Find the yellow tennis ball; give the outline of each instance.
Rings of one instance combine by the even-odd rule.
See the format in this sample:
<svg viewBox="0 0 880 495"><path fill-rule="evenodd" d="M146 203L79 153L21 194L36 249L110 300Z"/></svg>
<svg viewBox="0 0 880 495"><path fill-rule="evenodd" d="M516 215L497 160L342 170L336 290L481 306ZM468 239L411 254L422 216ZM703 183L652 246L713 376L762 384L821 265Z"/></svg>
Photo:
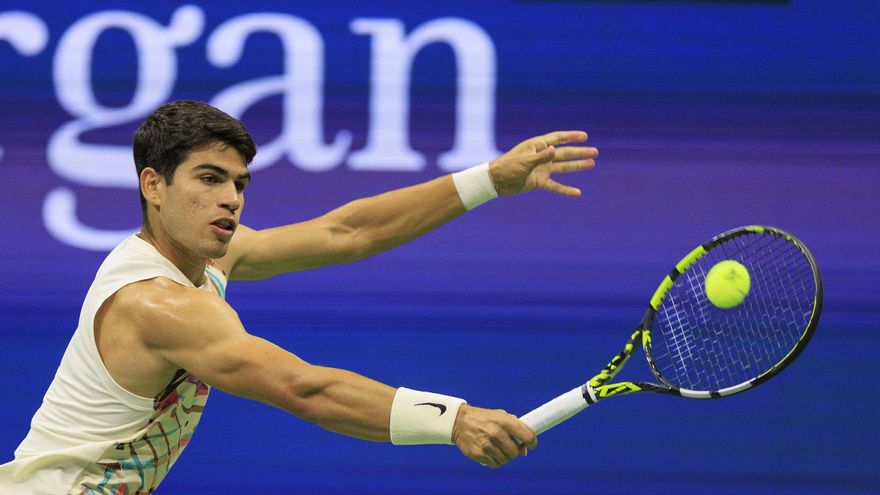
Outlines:
<svg viewBox="0 0 880 495"><path fill-rule="evenodd" d="M748 270L741 264L733 260L725 260L714 265L707 274L705 282L705 289L708 299L716 306L723 309L729 309L741 304L749 292L751 283Z"/></svg>

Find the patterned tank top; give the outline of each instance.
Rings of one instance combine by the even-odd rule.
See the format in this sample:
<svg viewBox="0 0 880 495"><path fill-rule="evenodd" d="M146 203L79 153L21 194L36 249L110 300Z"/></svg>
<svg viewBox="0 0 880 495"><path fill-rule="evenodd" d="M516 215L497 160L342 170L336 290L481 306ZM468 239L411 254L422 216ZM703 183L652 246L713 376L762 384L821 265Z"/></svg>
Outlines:
<svg viewBox="0 0 880 495"><path fill-rule="evenodd" d="M30 431L17 450L13 460L0 466L0 494L57 495L61 494L120 495L150 494L154 492L188 444L204 410L210 387L185 370L179 370L162 392L153 398L135 395L115 382L104 366L94 338L94 317L104 301L124 286L142 280L164 277L183 285L225 297L226 279L222 272L210 263L205 269L207 281L198 288L150 244L136 236L131 236L110 253L100 268L84 300L79 322L41 406L32 418Z"/></svg>
<svg viewBox="0 0 880 495"><path fill-rule="evenodd" d="M179 370L176 377L154 401L154 412L150 419L134 440L117 443L106 450L97 462L87 467L67 495L122 494L131 495L152 494L164 478L187 445L199 421L209 393L209 386L184 370Z"/></svg>

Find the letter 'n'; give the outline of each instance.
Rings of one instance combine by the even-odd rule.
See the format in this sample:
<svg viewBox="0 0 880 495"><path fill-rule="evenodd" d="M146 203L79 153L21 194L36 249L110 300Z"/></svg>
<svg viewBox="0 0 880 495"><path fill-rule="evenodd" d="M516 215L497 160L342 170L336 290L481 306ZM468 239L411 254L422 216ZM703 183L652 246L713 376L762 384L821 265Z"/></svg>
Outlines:
<svg viewBox="0 0 880 495"><path fill-rule="evenodd" d="M477 163L491 159L501 154L495 146L494 135L496 66L494 46L490 37L478 26L471 22L456 18L442 18L425 23L405 37L403 22L395 19L361 19L352 20L351 28L354 33L372 35L370 118L367 143L364 149L352 153L347 161L353 170L384 170L417 171L425 167L425 157L410 147L408 121L410 76L413 59L424 46L436 42L445 42L452 48L456 59L457 75L456 117L453 149L441 155L438 160L439 167L445 171L458 170Z"/></svg>

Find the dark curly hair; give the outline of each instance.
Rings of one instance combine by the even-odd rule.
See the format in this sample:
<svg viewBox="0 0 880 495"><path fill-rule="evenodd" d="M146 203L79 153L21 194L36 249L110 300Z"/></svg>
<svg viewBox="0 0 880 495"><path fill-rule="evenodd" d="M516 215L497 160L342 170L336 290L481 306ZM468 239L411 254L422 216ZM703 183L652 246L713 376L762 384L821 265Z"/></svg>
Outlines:
<svg viewBox="0 0 880 495"><path fill-rule="evenodd" d="M182 100L164 104L147 117L134 135L133 152L138 177L146 167L154 168L170 185L176 169L191 153L219 141L237 150L246 164L251 162L256 153L256 147L251 137L241 122L209 104L197 101ZM146 199L140 194L141 207L146 223Z"/></svg>

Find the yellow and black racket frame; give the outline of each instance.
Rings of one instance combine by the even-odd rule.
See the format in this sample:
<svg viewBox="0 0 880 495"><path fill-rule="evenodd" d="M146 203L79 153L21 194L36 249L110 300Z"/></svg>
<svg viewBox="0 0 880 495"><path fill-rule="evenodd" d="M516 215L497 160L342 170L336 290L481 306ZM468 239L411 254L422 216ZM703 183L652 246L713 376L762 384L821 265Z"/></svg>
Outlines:
<svg viewBox="0 0 880 495"><path fill-rule="evenodd" d="M794 236L779 228L756 225L750 225L727 231L698 246L679 261L661 283L651 298L649 306L640 322L621 352L613 358L605 368L583 385L582 394L588 405L609 397L643 391L658 392L690 398L705 399L727 397L755 387L782 371L802 352L813 335L821 314L823 298L823 287L818 267L813 256L804 244ZM752 234L777 236L797 247L809 263L815 283L815 290L812 313L807 325L796 344L782 359L758 376L739 384L722 389L705 391L691 390L675 386L664 377L654 362L651 349L651 330L657 311L676 279L697 261L717 246L734 238ZM640 343L644 351L651 371L660 383L626 381L609 383L628 361Z"/></svg>

